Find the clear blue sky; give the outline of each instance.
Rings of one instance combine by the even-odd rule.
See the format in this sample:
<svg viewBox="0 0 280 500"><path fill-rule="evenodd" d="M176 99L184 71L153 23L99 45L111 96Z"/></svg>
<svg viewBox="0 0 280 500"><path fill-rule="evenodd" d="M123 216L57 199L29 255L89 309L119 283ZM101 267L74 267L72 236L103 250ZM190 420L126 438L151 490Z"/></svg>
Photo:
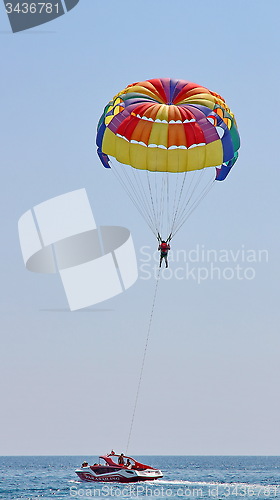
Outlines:
<svg viewBox="0 0 280 500"><path fill-rule="evenodd" d="M266 249L269 262L252 263L256 276L251 280L207 280L200 285L192 279L164 279L160 282L144 376L130 449L131 454L280 454L279 417L280 338L279 333L279 161L278 157L279 77L279 2L234 1L142 0L138 3L125 0L80 0L78 6L61 18L36 29L16 34L11 33L4 6L0 4L1 100L1 173L1 326L0 377L1 383L0 454L95 454L125 448L152 301L154 281L141 279L124 294L89 309L70 313L59 277L29 273L23 266L17 235L17 221L26 210L47 199L81 187L86 187L97 223L104 225L123 225L131 230L141 267L141 246L146 245L156 249L156 241L112 175L101 166L96 154L95 141L96 125L104 106L116 92L135 81L158 77L182 78L204 85L224 96L236 116L242 141L239 160L226 181L217 185L173 242L173 249L194 249L198 245L217 250ZM175 270L180 263L172 262L171 269Z"/></svg>

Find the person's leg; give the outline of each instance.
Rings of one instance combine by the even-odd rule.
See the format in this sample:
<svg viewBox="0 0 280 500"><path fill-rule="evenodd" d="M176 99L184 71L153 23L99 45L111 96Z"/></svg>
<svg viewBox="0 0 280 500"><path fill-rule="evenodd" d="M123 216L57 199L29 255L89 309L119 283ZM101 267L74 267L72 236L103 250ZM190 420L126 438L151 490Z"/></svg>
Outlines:
<svg viewBox="0 0 280 500"><path fill-rule="evenodd" d="M167 255L164 256L166 267L167 269L168 266Z"/></svg>
<svg viewBox="0 0 280 500"><path fill-rule="evenodd" d="M161 267L163 257L161 254L160 258L160 262L159 267Z"/></svg>

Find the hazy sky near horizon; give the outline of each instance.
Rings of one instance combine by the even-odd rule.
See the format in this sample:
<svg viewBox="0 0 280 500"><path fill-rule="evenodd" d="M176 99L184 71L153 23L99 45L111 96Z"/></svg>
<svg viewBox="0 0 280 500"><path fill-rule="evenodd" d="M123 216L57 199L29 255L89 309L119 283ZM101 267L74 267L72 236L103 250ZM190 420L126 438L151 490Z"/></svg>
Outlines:
<svg viewBox="0 0 280 500"><path fill-rule="evenodd" d="M126 445L155 286L153 267L147 256L156 250L157 242L114 177L99 163L95 146L96 125L106 103L129 83L155 77L181 78L199 83L223 95L236 117L241 138L240 158L227 179L217 184L174 240L169 274L165 273L160 280L142 386L129 450L130 454L194 454L280 454L279 415L280 342L279 329L279 160L278 156L279 76L279 1L241 1L142 0L138 3L125 0L81 0L72 11L48 24L22 33L12 34L4 6L0 3L1 103L1 246L0 455L65 454L94 455L112 450L123 451ZM90 308L70 313L59 276L30 273L24 267L18 242L17 223L20 216L33 206L53 197L82 187L86 188L96 221L99 225L122 225L131 230L138 258L139 278L136 284L123 294ZM202 252L209 250L219 260L222 249L229 256L226 265L235 271L232 280L217 271L199 284L197 279L199 267L210 273L211 262L204 261ZM236 274L236 265L252 269L240 279ZM222 272L226 263L212 262Z"/></svg>

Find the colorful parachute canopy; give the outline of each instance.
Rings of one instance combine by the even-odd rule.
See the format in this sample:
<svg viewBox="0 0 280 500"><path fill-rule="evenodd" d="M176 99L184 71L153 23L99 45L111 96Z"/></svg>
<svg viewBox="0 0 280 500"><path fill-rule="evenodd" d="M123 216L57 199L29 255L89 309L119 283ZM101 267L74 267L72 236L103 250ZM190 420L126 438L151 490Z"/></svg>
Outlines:
<svg viewBox="0 0 280 500"><path fill-rule="evenodd" d="M119 162L139 170L149 172L179 174L195 171L201 171L209 167L216 167L215 177L212 173L212 180L224 180L237 159L240 143L235 118L222 97L206 88L187 81L164 78L139 82L128 86L114 97L105 108L98 125L96 142L100 159L105 167L110 168L109 157L113 157ZM151 194L151 208L157 222L150 221L152 226L159 226L158 212L155 208L155 200ZM174 221L180 211L186 216L184 209L178 207L175 199L173 205L175 212L170 217ZM166 191L166 202L169 197L169 179L163 181ZM180 204L182 200L182 190L178 189ZM138 203L143 210L143 203L139 197ZM151 185L148 179L148 189L151 193ZM133 189L138 192L138 187L134 184ZM160 190L157 179L156 189ZM185 176L182 180L184 188ZM189 205L189 196L186 203Z"/></svg>
<svg viewBox="0 0 280 500"><path fill-rule="evenodd" d="M182 172L216 166L218 168L216 179L221 180L225 178L237 158L240 144L235 120L233 115L222 97L206 88L193 83L182 80L174 80L165 78L145 81L130 85L118 94L114 98L106 107L98 125L97 144L99 154L114 156L119 162L130 165L134 168L165 172ZM108 159L103 155L103 163L108 167Z"/></svg>

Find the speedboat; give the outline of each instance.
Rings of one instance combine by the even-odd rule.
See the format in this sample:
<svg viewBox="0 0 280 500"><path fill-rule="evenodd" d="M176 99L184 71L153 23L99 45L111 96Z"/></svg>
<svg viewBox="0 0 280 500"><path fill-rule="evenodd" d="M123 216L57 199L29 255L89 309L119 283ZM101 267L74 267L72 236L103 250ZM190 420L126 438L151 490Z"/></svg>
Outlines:
<svg viewBox="0 0 280 500"><path fill-rule="evenodd" d="M130 482L149 481L163 477L162 472L159 470L147 465L141 463L132 458L122 454L120 455L111 452L110 454L99 457L99 462L91 466L85 461L80 468L75 471L81 480L91 482L89 481L108 482L122 482L126 483Z"/></svg>

